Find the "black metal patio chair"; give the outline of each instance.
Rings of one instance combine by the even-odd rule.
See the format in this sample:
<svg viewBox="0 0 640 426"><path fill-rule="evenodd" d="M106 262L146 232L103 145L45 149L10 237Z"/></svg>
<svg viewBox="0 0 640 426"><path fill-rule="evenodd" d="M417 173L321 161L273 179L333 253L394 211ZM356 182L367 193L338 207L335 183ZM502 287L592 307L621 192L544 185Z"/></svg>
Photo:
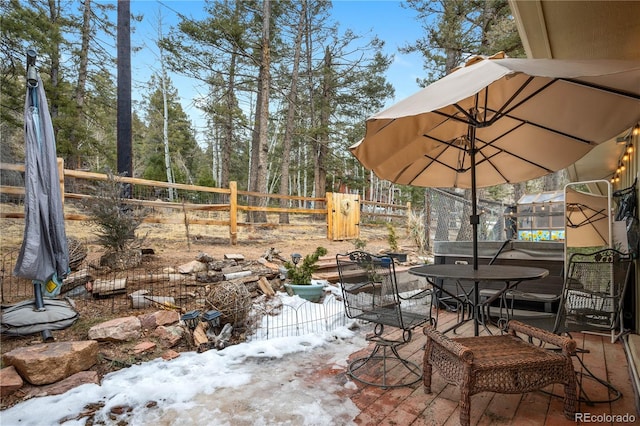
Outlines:
<svg viewBox="0 0 640 426"><path fill-rule="evenodd" d="M414 328L431 321L431 289L416 287L417 280L407 283L398 283L394 261L390 257L378 256L362 251L354 251L346 254L337 254L336 259L346 314L350 318L374 324L373 334L367 336L368 341L375 343L374 348L369 355L351 361L348 367L348 374L353 378L363 383L386 388L406 386L416 383L422 379L422 368L417 364L401 356L398 351L399 347L411 341ZM396 336L399 329L401 336ZM384 327L395 329L390 331Z"/></svg>
<svg viewBox="0 0 640 426"><path fill-rule="evenodd" d="M506 297L502 299L503 313L507 316L502 318L503 324L513 319L559 334L565 334L571 336L571 332L583 332L610 335L612 343L624 333L622 317L626 289L632 279L633 263L631 256L614 249L603 249L588 253L574 253L569 256L562 292L559 297L558 311L554 314L540 313L524 315L516 310ZM583 370L579 374L579 379L584 378L594 380L607 388L611 398L603 400L592 400L581 387L579 395L581 401L588 404L613 402L622 396L621 392L604 379L598 377L585 366L581 356L576 356ZM587 354L588 350L578 348L576 355ZM535 296L531 295L531 299L535 301Z"/></svg>

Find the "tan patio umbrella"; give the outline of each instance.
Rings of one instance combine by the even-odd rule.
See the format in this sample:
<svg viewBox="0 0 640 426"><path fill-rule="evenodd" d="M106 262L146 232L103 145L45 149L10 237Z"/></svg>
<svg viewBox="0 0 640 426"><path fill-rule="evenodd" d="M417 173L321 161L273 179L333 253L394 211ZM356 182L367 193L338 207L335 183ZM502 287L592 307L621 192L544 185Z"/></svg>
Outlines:
<svg viewBox="0 0 640 426"><path fill-rule="evenodd" d="M610 218L609 211L611 207L610 201L608 196L601 195L579 191L573 188L567 187L565 191L565 213L566 233L565 231L566 245L569 247L595 247L599 246L608 247L611 245L610 236Z"/></svg>
<svg viewBox="0 0 640 426"><path fill-rule="evenodd" d="M640 61L513 59L474 58L468 64L367 120L365 137L350 149L364 166L381 178L401 184L429 187L472 188L473 259L477 270L477 229L476 188L530 180L564 168L583 156L596 145L613 137L640 121Z"/></svg>

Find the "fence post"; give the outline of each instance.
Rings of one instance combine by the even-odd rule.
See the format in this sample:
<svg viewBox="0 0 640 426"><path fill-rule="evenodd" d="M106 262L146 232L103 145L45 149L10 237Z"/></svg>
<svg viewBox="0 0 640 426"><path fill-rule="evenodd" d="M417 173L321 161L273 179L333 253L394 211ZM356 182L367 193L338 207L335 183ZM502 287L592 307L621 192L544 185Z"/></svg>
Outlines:
<svg viewBox="0 0 640 426"><path fill-rule="evenodd" d="M232 180L229 184L230 193L229 198L230 207L229 208L229 223L230 241L232 245L237 245L237 210L238 206L237 201L237 182Z"/></svg>
<svg viewBox="0 0 640 426"><path fill-rule="evenodd" d="M64 167L64 159L59 157L57 159L57 163L59 182L60 191L62 204L64 208L65 192L65 188Z"/></svg>
<svg viewBox="0 0 640 426"><path fill-rule="evenodd" d="M406 205L407 210L406 215L406 219L407 233L410 233L411 231L411 203L409 200Z"/></svg>
<svg viewBox="0 0 640 426"><path fill-rule="evenodd" d="M333 213L334 209L333 202L333 192L326 192L326 204L325 202L327 212L326 213L327 235L327 240L333 240Z"/></svg>

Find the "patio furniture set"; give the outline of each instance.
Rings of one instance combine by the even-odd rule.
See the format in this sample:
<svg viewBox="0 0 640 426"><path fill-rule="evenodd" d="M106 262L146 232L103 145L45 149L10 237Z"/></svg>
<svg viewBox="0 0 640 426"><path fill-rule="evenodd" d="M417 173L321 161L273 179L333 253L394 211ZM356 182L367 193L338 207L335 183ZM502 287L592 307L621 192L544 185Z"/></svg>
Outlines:
<svg viewBox="0 0 640 426"><path fill-rule="evenodd" d="M420 289L412 288L408 290L398 283L392 258L357 251L336 257L347 317L375 323L374 333L367 338L376 344L369 355L351 361L348 370L351 377L364 383L385 388L411 385L422 380L426 392L430 394L433 370L437 371L445 381L460 388L460 424L470 425L470 397L478 392L523 393L540 390L551 384L562 384L564 392L560 397L564 398L564 415L573 421L579 399L593 403L606 401L590 401L581 387L573 363L575 355L581 352L569 333L573 331L610 331L619 326L623 297L633 264L628 256L610 248L589 254L576 254L570 257L562 291L558 298L558 312L547 315L547 323L527 324L525 319L515 318L516 311L510 308L510 294L521 282L542 277L547 272L540 268L507 267L503 265L488 265L472 270L470 265L426 265L409 269L410 274L426 278L430 286ZM438 298L444 294L436 290L444 278L474 282L473 291L444 295L457 302L459 310L458 323L444 331L437 330L437 316L431 316L431 306L438 306ZM397 349L410 341L414 330L421 325L426 339L422 368L402 356ZM487 280L502 281L505 285L488 299L479 300L479 284ZM446 335L468 321L474 322L474 337L450 337ZM615 401L621 394L607 382L594 376L582 363L584 373L609 389ZM407 370L403 380L394 381L390 372L397 364ZM401 330L402 338L390 338L384 326ZM489 308L498 302L503 318L494 318ZM416 311L414 301L427 299L429 304L418 304L422 311ZM489 321L502 328L488 327ZM480 325L487 335L480 335ZM495 336L491 331L500 330Z"/></svg>

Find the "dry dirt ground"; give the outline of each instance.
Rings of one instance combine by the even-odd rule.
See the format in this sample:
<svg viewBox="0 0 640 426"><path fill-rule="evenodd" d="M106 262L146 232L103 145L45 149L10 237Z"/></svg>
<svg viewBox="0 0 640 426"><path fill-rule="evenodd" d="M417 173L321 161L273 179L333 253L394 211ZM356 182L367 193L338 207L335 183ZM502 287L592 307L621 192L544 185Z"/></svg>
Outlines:
<svg viewBox="0 0 640 426"><path fill-rule="evenodd" d="M211 227L207 228L190 227L188 233L182 226L172 225L144 224L140 229L141 235L146 235L144 247L153 249L155 253L151 258L154 267L175 266L194 260L199 253L205 253L216 259L222 259L225 254L241 254L248 260L256 260L271 248L278 250L284 258L289 258L292 253L306 254L313 252L318 245L327 248L329 257L355 249L354 241L329 241L325 235L325 228L323 224L285 228L263 227L241 228L237 245L231 245L225 227L213 234ZM134 354L132 348L140 341L123 343L100 343L100 354L99 361L92 369L98 372L100 378L107 373L161 356L164 349L160 348L141 354ZM106 308L104 313L99 312L100 306L86 308L91 312L84 312L80 309L80 319L70 328L54 332L55 341L86 340L88 330L91 326L114 317ZM86 223L73 222L67 226L67 234L83 240L88 250L87 260L91 262L99 258L102 250L95 243L95 239ZM366 242L366 250L375 253L388 249L387 232L383 226L362 231L360 239ZM0 241L0 247L3 251L20 245L22 229L20 223L3 219L0 225L4 231ZM0 342L0 352L3 354L18 347L43 343L39 334L22 337L12 337L2 336ZM6 408L29 397L30 385L26 386L11 396L0 399L0 409ZM411 242L399 234L400 247L412 250ZM179 351L190 351L196 349L185 342L172 349ZM140 310L136 310L134 315L140 315Z"/></svg>

